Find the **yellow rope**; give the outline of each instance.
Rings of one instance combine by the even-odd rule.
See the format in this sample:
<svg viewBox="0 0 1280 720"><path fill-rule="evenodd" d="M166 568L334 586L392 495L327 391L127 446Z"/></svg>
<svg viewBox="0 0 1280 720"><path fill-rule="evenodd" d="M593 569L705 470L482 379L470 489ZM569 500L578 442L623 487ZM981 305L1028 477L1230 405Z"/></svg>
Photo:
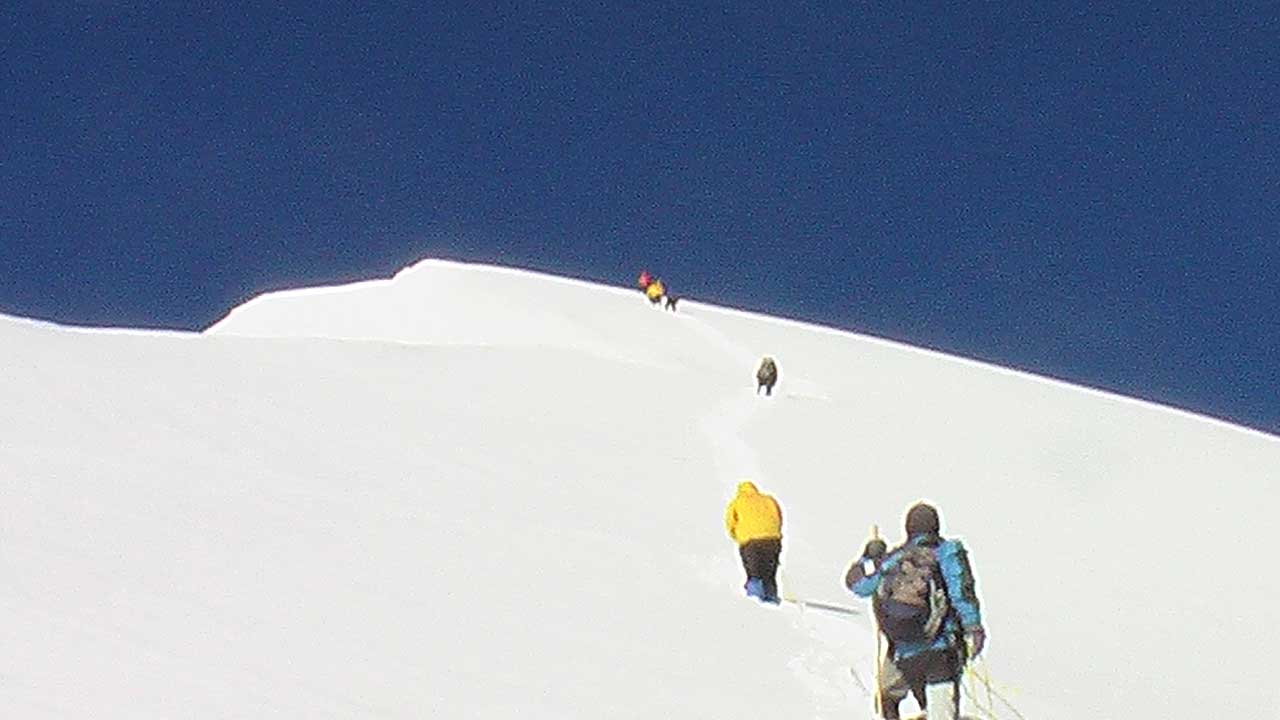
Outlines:
<svg viewBox="0 0 1280 720"><path fill-rule="evenodd" d="M989 697L986 705L979 701L979 695L973 673L966 670L964 680L965 692L969 699L970 704L977 709L981 716L987 720L999 720L992 706Z"/></svg>
<svg viewBox="0 0 1280 720"><path fill-rule="evenodd" d="M989 671L983 659L980 672L977 668L977 663L971 663L966 666L965 674L969 693L970 701L993 719L998 717L995 711L993 698L998 701L1020 720L1026 720L1026 718L995 685L991 680ZM980 682L987 692L988 704L984 707L976 701L977 693L973 685L975 681Z"/></svg>

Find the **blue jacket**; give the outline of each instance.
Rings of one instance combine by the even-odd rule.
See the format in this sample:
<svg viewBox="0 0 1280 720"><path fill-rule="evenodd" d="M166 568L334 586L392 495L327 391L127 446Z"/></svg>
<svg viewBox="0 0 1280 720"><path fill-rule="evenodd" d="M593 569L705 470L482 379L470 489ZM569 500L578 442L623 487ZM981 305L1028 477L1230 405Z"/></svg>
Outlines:
<svg viewBox="0 0 1280 720"><path fill-rule="evenodd" d="M932 641L902 641L894 644L894 659L904 659L926 651L956 646L963 634L982 626L979 603L976 594L974 579L963 544L957 540L943 540L934 534L912 536L903 546L893 550L878 562L871 560L876 569L869 575L863 569L868 558L859 557L846 575L846 586L860 597L872 597L880 585L883 571L893 567L901 558L901 550L910 545L936 545L936 555L949 599L950 610L941 630Z"/></svg>

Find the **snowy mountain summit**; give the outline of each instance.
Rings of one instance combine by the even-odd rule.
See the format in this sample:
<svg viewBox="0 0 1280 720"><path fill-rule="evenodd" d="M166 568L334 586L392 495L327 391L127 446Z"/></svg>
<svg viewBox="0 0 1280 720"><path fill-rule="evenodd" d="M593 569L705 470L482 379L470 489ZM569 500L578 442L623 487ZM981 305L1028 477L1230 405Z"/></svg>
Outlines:
<svg viewBox="0 0 1280 720"><path fill-rule="evenodd" d="M687 301L674 313L650 305L639 292L502 268L427 260L387 280L273 293L249 301L202 334L78 330L0 317L0 574L0 718L868 718L875 639L865 604L843 589L842 575L874 524L894 544L908 504L927 497L942 510L943 533L969 546L989 639L979 678L970 676L969 714L1042 719L1280 717L1270 660L1280 641L1280 580L1268 569L1280 452L1277 438L1167 408L849 333ZM854 616L791 604L769 607L743 597L741 564L722 524L724 505L744 478L776 496L784 509L782 594L862 610ZM777 359L780 380L772 397L755 395L755 367L765 354Z"/></svg>

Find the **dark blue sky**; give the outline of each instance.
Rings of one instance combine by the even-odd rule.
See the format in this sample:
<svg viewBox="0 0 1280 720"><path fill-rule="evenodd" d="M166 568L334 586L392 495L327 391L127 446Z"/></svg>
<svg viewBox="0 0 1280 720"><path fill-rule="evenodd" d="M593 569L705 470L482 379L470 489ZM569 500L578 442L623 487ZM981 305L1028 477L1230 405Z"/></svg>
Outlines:
<svg viewBox="0 0 1280 720"><path fill-rule="evenodd" d="M17 1L0 7L0 312L85 324L202 328L250 296L266 290L383 275L425 256L496 262L625 285L645 266L686 296L877 334L1183 407L1279 432L1280 322L1275 318L1280 254L1280 10L1272 3L1200 3L1126 10L1109 3L958 3L917 10L910 3L287 3L232 9L204 3Z"/></svg>

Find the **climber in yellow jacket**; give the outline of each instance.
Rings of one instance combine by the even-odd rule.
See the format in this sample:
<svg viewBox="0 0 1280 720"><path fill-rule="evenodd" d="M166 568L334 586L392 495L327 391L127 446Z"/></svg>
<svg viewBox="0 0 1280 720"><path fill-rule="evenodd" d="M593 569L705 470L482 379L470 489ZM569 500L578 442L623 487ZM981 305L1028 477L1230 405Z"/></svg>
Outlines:
<svg viewBox="0 0 1280 720"><path fill-rule="evenodd" d="M752 482L745 481L738 484L737 493L727 507L725 513L726 528L730 536L739 546L739 551L747 577L745 588L747 595L765 602L779 603L776 578L781 548L782 511L776 499L769 495L760 492Z"/></svg>
<svg viewBox="0 0 1280 720"><path fill-rule="evenodd" d="M646 296L653 305L657 305L662 299L666 293L665 285L660 279L656 279L649 284L645 290Z"/></svg>

